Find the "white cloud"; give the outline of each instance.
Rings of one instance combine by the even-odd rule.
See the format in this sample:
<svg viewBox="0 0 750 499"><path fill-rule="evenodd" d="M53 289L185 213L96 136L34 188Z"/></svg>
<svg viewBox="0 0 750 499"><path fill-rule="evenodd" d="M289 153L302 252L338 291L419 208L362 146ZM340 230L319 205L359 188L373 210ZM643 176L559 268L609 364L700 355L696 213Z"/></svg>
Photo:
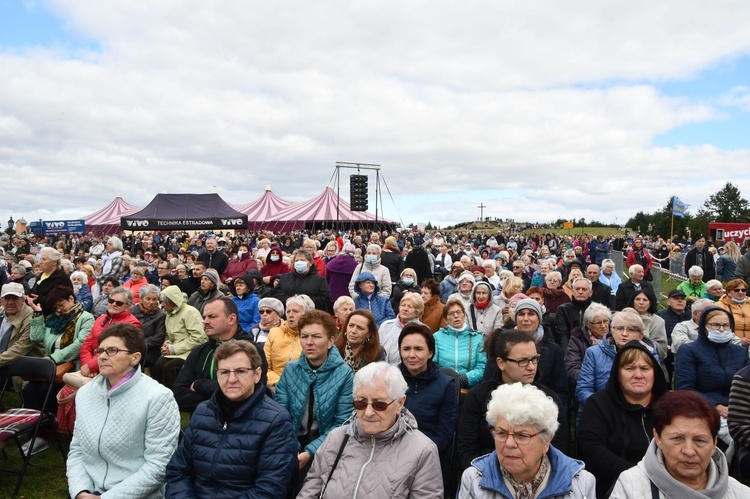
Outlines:
<svg viewBox="0 0 750 499"><path fill-rule="evenodd" d="M118 190L129 203L144 205L158 192L208 192L213 184L229 202L241 204L259 197L268 182L280 197L297 201L319 194L331 176L335 160L380 163L404 221L454 222L478 217L478 202L499 207L497 216L547 221L563 214L608 221L659 208L675 193L696 205L730 178L749 193L750 177L745 173L750 150L724 151L710 145L655 149L653 138L683 125L725 118L723 108L662 95L659 83L687 78L750 51L750 33L745 26L750 6L744 2L716 2L709 10L700 2L631 3L620 6L591 1L572 4L503 2L274 2L87 2L59 0L51 4L68 29L102 47L99 53L79 49L17 50L0 55L0 171L5 179L23 175L30 187L0 200L0 208L33 219L41 212L87 214L107 204ZM723 100L747 109L747 89L736 89ZM429 199L450 197L450 192L458 198L451 207Z"/></svg>

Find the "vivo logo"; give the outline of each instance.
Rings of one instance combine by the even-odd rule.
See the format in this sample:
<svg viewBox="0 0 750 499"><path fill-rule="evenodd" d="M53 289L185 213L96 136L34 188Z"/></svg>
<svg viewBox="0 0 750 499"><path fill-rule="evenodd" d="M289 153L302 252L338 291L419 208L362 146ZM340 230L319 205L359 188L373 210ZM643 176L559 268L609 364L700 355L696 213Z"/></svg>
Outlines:
<svg viewBox="0 0 750 499"><path fill-rule="evenodd" d="M242 219L221 219L222 225L239 226L243 223Z"/></svg>
<svg viewBox="0 0 750 499"><path fill-rule="evenodd" d="M149 221L147 220L126 220L127 225L130 227L145 227L149 225Z"/></svg>
<svg viewBox="0 0 750 499"><path fill-rule="evenodd" d="M49 228L61 228L65 227L65 222L45 222L46 226Z"/></svg>

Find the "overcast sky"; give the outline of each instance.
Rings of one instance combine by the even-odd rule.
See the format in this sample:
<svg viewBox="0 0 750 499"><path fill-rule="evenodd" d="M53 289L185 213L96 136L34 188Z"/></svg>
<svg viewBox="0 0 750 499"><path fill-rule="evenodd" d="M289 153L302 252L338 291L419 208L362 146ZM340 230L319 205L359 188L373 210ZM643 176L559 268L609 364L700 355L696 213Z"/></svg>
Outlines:
<svg viewBox="0 0 750 499"><path fill-rule="evenodd" d="M293 202L319 195L333 176L336 160L381 164L381 175L395 201L384 191L381 215L397 220L445 225L478 218L482 202L485 216L537 221L570 218L622 223L638 211L660 210L674 193L695 210L729 179L750 199L750 1L603 1L450 1L202 1L0 0L0 218L4 229L8 215L34 220L77 219L107 205L119 191L126 202L143 207L158 193L209 193L213 187L231 204L245 204L258 198L269 182L275 194ZM342 170L341 193L347 196L350 171ZM370 178L370 208L374 211L374 177Z"/></svg>

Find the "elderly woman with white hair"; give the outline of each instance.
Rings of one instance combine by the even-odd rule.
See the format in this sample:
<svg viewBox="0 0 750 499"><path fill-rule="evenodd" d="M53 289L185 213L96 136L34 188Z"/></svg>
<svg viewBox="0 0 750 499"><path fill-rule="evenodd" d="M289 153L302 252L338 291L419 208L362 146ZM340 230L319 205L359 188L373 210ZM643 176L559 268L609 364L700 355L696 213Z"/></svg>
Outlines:
<svg viewBox="0 0 750 499"><path fill-rule="evenodd" d="M599 277L599 281L611 288L613 295L617 293L617 289L622 282L621 278L615 270L615 262L611 259L605 259L602 263L600 276Z"/></svg>
<svg viewBox="0 0 750 499"><path fill-rule="evenodd" d="M70 276L70 280L73 286L75 295L76 301L82 303L86 312L91 312L93 308L93 297L88 284L88 277L86 273L82 271L73 271Z"/></svg>
<svg viewBox="0 0 750 499"><path fill-rule="evenodd" d="M719 301L724 294L724 287L721 281L713 279L706 282L706 292L701 299L708 299L715 303Z"/></svg>
<svg viewBox="0 0 750 499"><path fill-rule="evenodd" d="M29 296L33 299L35 303L40 305L44 316L49 316L55 312L55 304L48 297L51 291L59 286L74 288L68 276L61 266L61 260L62 256L56 249L49 247L44 247L39 252L39 265L42 273L32 288Z"/></svg>
<svg viewBox="0 0 750 499"><path fill-rule="evenodd" d="M685 293L689 304L701 298L706 294L707 286L702 280L704 273L703 269L696 264L688 269L688 280L681 283L677 288L679 290Z"/></svg>
<svg viewBox="0 0 750 499"><path fill-rule="evenodd" d="M443 497L443 484L437 446L417 428L416 418L405 407L407 384L398 368L383 362L370 363L358 371L354 378L353 401L355 411L347 424L332 431L319 448L298 498L341 497L365 497L373 499L389 499L393 497L427 498L431 499Z"/></svg>
<svg viewBox="0 0 750 499"><path fill-rule="evenodd" d="M522 499L538 497L574 498L595 497L595 479L585 468L584 463L566 456L549 444L558 427L558 406L539 389L531 384L514 383L500 385L492 394L486 417L495 441L495 451L472 461L472 465L464 471L459 492L460 498L515 498Z"/></svg>

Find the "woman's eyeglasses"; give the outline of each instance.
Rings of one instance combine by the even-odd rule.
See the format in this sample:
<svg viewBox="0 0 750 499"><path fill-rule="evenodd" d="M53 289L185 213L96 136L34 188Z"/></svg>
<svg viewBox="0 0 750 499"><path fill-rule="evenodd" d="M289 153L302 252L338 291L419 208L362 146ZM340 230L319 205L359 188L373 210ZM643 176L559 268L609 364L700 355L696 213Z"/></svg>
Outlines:
<svg viewBox="0 0 750 499"><path fill-rule="evenodd" d="M605 319L606 320L602 320L595 322L594 322L589 323L593 326L599 327L604 326L608 326L610 323L610 321Z"/></svg>
<svg viewBox="0 0 750 499"><path fill-rule="evenodd" d="M225 369L221 369L217 370L217 375L221 378L228 378L233 372L237 378L243 378L248 376L253 370L252 368L238 368L233 370Z"/></svg>
<svg viewBox="0 0 750 499"><path fill-rule="evenodd" d="M708 323L706 324L708 328L716 330L730 330L732 326L728 323L721 323L711 322L713 323Z"/></svg>
<svg viewBox="0 0 750 499"><path fill-rule="evenodd" d="M462 310L454 310L456 311L447 312L446 316L456 317L465 315L464 311Z"/></svg>
<svg viewBox="0 0 750 499"><path fill-rule="evenodd" d="M366 410L367 406L371 405L374 410L378 412L382 412L386 410L391 404L395 402L395 399L388 403L381 401L375 401L369 402L365 400L357 400L353 401L353 406L358 410Z"/></svg>
<svg viewBox="0 0 750 499"><path fill-rule="evenodd" d="M120 352L134 353L125 349L121 349L114 347L109 347L104 349L98 348L93 350L93 354L96 356L100 356L102 353L106 353L108 357L112 357L116 355Z"/></svg>
<svg viewBox="0 0 750 499"><path fill-rule="evenodd" d="M527 367L530 363L534 364L538 364L538 363L542 355L537 355L530 358L521 359L503 358L503 360L511 362L515 362L519 367Z"/></svg>
<svg viewBox="0 0 750 499"><path fill-rule="evenodd" d="M260 311L259 309L259 314L263 315L270 314L275 311L268 309L261 309Z"/></svg>
<svg viewBox="0 0 750 499"><path fill-rule="evenodd" d="M515 442L519 445L528 445L533 437L538 436L544 432L539 432L531 434L523 433L514 433L508 432L504 430L500 430L492 429L491 432L495 440L499 442L506 442L510 436L513 436Z"/></svg>
<svg viewBox="0 0 750 499"><path fill-rule="evenodd" d="M620 333L624 332L629 333L638 333L642 332L639 329L631 327L623 326L612 326L612 331Z"/></svg>
<svg viewBox="0 0 750 499"><path fill-rule="evenodd" d="M114 304L119 307L124 305L125 303L125 302L118 300L114 300L116 299L109 298L108 301L109 304Z"/></svg>
<svg viewBox="0 0 750 499"><path fill-rule="evenodd" d="M747 292L747 288L737 288L731 291L741 293L745 293Z"/></svg>

